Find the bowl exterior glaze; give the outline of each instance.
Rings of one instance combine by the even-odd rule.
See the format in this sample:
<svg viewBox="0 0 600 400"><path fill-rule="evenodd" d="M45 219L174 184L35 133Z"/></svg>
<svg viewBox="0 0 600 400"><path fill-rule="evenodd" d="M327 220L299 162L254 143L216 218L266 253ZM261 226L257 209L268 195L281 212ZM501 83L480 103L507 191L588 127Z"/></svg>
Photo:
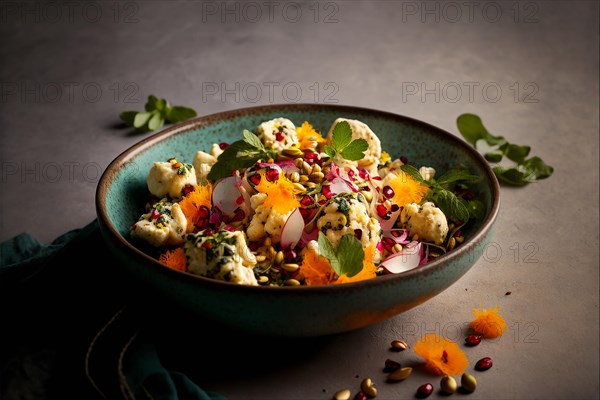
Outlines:
<svg viewBox="0 0 600 400"><path fill-rule="evenodd" d="M181 123L149 137L122 153L108 166L99 182L96 195L96 208L102 234L109 247L121 262L123 270L178 307L236 329L257 334L293 337L326 335L358 329L387 319L421 304L446 289L466 273L481 256L491 237L499 206L499 188L497 180L483 157L465 142L451 134L426 123L399 115L364 108L332 105L291 104L254 107L215 114ZM239 141L243 129L253 130L259 123L277 117L286 117L298 126L305 120L325 134L335 119L341 117L362 120L381 138L382 148L394 157L406 156L412 165L426 165L442 172L459 163L483 178L478 188L486 208L486 216L482 222L465 229L466 242L452 252L424 266L401 274L384 276L361 282L339 285L303 287L251 287L218 281L170 269L132 245L128 240L130 227L141 216L147 197L146 176L153 162L175 157L190 163L197 150L208 151L212 143Z"/></svg>

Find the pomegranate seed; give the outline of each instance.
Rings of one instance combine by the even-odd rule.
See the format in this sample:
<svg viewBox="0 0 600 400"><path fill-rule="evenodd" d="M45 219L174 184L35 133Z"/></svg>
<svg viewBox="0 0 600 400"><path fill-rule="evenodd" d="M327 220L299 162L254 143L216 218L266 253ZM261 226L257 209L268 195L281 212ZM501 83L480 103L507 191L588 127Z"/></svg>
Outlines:
<svg viewBox="0 0 600 400"><path fill-rule="evenodd" d="M359 177L363 179L367 179L369 178L369 174L368 173L364 168L360 168L359 171Z"/></svg>
<svg viewBox="0 0 600 400"><path fill-rule="evenodd" d="M489 357L485 357L476 362L475 369L479 371L484 371L489 369L493 366L493 362L491 358Z"/></svg>
<svg viewBox="0 0 600 400"><path fill-rule="evenodd" d="M368 400L368 396L362 391L360 391L355 395L354 400Z"/></svg>
<svg viewBox="0 0 600 400"><path fill-rule="evenodd" d="M276 140L280 142L284 140L285 138L285 137L282 132L277 132L276 135Z"/></svg>
<svg viewBox="0 0 600 400"><path fill-rule="evenodd" d="M233 222L237 221L241 221L245 218L246 214L242 209L238 208L239 209L236 209L233 217L231 221Z"/></svg>
<svg viewBox="0 0 600 400"><path fill-rule="evenodd" d="M314 202L314 200L309 196L303 196L301 200L300 199L300 204L305 207L312 205Z"/></svg>
<svg viewBox="0 0 600 400"><path fill-rule="evenodd" d="M151 219L158 219L161 215L157 210L153 210L151 214Z"/></svg>
<svg viewBox="0 0 600 400"><path fill-rule="evenodd" d="M319 154L315 152L311 152L304 155L306 156L304 157L306 160L311 159L315 160L319 159Z"/></svg>
<svg viewBox="0 0 600 400"><path fill-rule="evenodd" d="M388 211L386 207L381 204L378 204L376 208L378 216L381 218L383 218L387 216Z"/></svg>
<svg viewBox="0 0 600 400"><path fill-rule="evenodd" d="M482 336L480 335L468 335L465 339L465 343L466 345L471 347L476 346L481 342L482 338Z"/></svg>
<svg viewBox="0 0 600 400"><path fill-rule="evenodd" d="M355 180L355 172L353 170L349 170L348 172L348 176L351 180Z"/></svg>
<svg viewBox="0 0 600 400"><path fill-rule="evenodd" d="M202 244L202 246L203 248L210 249L212 248L212 246L211 242L207 241Z"/></svg>
<svg viewBox="0 0 600 400"><path fill-rule="evenodd" d="M275 169L267 169L265 176L269 182L273 182L277 180L279 177L279 171L278 171Z"/></svg>
<svg viewBox="0 0 600 400"><path fill-rule="evenodd" d="M193 187L189 185L186 185L183 189L183 196L187 196L189 193L193 191Z"/></svg>
<svg viewBox="0 0 600 400"><path fill-rule="evenodd" d="M389 186L387 185L383 187L382 193L386 199L390 199L390 198L394 197L395 193L393 189Z"/></svg>
<svg viewBox="0 0 600 400"><path fill-rule="evenodd" d="M300 212L305 222L308 222L313 215L313 214L311 209L301 208L300 207Z"/></svg>
<svg viewBox="0 0 600 400"><path fill-rule="evenodd" d="M355 229L354 232L354 236L359 240L361 240L362 236L362 230L360 229Z"/></svg>
<svg viewBox="0 0 600 400"><path fill-rule="evenodd" d="M229 146L229 144L225 142L221 142L223 143L219 143L219 147L222 151L223 150Z"/></svg>
<svg viewBox="0 0 600 400"><path fill-rule="evenodd" d="M210 209L206 206L203 205L199 207L198 212L198 216L201 218L207 218L210 214Z"/></svg>
<svg viewBox="0 0 600 400"><path fill-rule="evenodd" d="M297 254L294 250L290 249L288 249L284 251L284 257L286 261L291 262L297 259Z"/></svg>
<svg viewBox="0 0 600 400"><path fill-rule="evenodd" d="M333 194L329 185L323 185L322 188L322 194L328 199L332 197L333 195Z"/></svg>
<svg viewBox="0 0 600 400"><path fill-rule="evenodd" d="M257 242L249 242L248 246L251 251L256 251L260 246L261 245Z"/></svg>
<svg viewBox="0 0 600 400"><path fill-rule="evenodd" d="M433 385L429 383L427 383L422 385L417 389L417 393L416 394L418 398L425 398L432 394L433 390Z"/></svg>
<svg viewBox="0 0 600 400"><path fill-rule="evenodd" d="M391 208L391 211L394 212L398 211L400 208L397 204L393 204Z"/></svg>
<svg viewBox="0 0 600 400"><path fill-rule="evenodd" d="M249 177L249 181L255 185L256 185L260 184L261 178L260 174L255 174Z"/></svg>
<svg viewBox="0 0 600 400"><path fill-rule="evenodd" d="M462 236L462 233L460 229L456 231L454 236L457 237Z"/></svg>
<svg viewBox="0 0 600 400"><path fill-rule="evenodd" d="M459 220L456 220L455 222L455 226L459 226L463 225L463 221Z"/></svg>
<svg viewBox="0 0 600 400"><path fill-rule="evenodd" d="M405 156L401 156L400 159L400 161L404 164L408 164L408 160Z"/></svg>

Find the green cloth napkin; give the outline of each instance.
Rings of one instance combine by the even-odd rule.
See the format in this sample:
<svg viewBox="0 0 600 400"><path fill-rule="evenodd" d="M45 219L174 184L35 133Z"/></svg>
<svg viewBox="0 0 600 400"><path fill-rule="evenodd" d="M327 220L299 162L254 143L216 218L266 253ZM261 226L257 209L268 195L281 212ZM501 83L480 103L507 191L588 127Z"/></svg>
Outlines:
<svg viewBox="0 0 600 400"><path fill-rule="evenodd" d="M212 400L225 399L221 395L203 390L183 373L165 366L155 343L160 337L160 307L152 305L144 291L119 270L119 265L109 252L100 234L96 220L83 228L67 232L48 245L42 244L29 234L24 233L0 244L0 333L0 354L2 373L0 388L0 398L48 398L111 399ZM170 359L177 359L176 355L169 354Z"/></svg>

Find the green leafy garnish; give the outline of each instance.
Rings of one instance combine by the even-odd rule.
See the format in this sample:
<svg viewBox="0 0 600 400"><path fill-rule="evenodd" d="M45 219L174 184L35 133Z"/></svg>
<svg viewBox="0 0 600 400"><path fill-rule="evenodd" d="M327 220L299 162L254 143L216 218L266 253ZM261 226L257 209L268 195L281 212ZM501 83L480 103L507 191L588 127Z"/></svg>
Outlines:
<svg viewBox="0 0 600 400"><path fill-rule="evenodd" d="M142 132L150 132L160 128L167 122L174 123L184 121L197 116L197 112L193 109L182 106L171 106L167 100L158 98L154 95L150 95L145 106L145 111L125 111L120 114L120 118L126 125L131 126Z"/></svg>
<svg viewBox="0 0 600 400"><path fill-rule="evenodd" d="M514 166L497 166L493 167L493 171L500 182L514 186L524 186L537 180L547 178L553 174L553 167L548 165L540 158L536 156L528 158L531 148L527 146L518 145L507 142L505 138L501 136L494 136L489 133L478 116L473 114L462 114L457 119L457 126L459 131L466 140L476 148L478 140L483 140L490 146L497 146L492 150L487 152L483 155L489 163L500 163L504 157L514 162Z"/></svg>
<svg viewBox="0 0 600 400"><path fill-rule="evenodd" d="M424 180L418 170L413 166L407 164L399 168L418 182L429 187L429 191L426 196L426 199L436 204L446 216L466 222L469 218L480 218L483 212L483 203L474 201L468 201L458 196L454 192L455 189L464 187L469 183L478 181L481 178L472 174L465 168L457 167L446 172L437 179Z"/></svg>
<svg viewBox="0 0 600 400"><path fill-rule="evenodd" d="M361 138L352 140L352 129L347 121L341 121L335 125L332 134L332 141L331 146L327 145L324 146L324 152L333 160L338 154L345 159L352 161L356 161L364 158L364 153L368 148L368 144L366 140Z"/></svg>
<svg viewBox="0 0 600 400"><path fill-rule="evenodd" d="M221 153L217 159L217 163L212 167L207 177L213 183L222 178L231 176L234 171L243 168L247 168L252 166L260 159L266 160L276 157L276 150L269 149L265 148L259 138L255 134L245 129L243 132L244 139L235 142L231 144Z"/></svg>
<svg viewBox="0 0 600 400"><path fill-rule="evenodd" d="M339 277L345 274L349 277L353 277L361 271L363 267L364 250L360 241L353 235L349 234L343 235L336 252L326 235L319 231L318 240L318 246L320 254L328 259L332 267Z"/></svg>

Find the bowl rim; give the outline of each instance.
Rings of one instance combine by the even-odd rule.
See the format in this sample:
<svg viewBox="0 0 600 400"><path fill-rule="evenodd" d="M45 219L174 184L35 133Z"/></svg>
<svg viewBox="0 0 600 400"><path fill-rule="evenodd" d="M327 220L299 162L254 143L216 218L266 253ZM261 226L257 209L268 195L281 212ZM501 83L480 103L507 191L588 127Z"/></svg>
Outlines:
<svg viewBox="0 0 600 400"><path fill-rule="evenodd" d="M362 287L381 286L398 281L409 280L417 276L434 273L442 269L453 260L470 251L481 242L493 225L498 216L500 204L500 189L499 182L485 158L465 141L445 130L421 120L391 112L358 106L334 104L302 103L282 103L238 108L197 117L170 126L134 144L122 152L110 162L101 176L96 189L95 201L97 218L103 233L104 241L108 240L107 234L114 238L113 242L128 254L147 264L152 268L160 268L164 274L171 274L175 277L194 280L202 284L218 288L241 291L269 291L285 293L325 293L334 290L339 292L352 291ZM234 284L173 269L168 267L136 247L119 233L109 218L105 200L113 178L119 169L138 154L169 137L174 136L209 125L218 121L226 120L245 115L278 111L285 117L286 109L296 111L324 109L337 110L342 116L344 112L371 114L426 128L433 134L469 153L481 166L490 184L492 202L489 213L472 236L458 248L443 256L420 267L398 274L389 274L366 280L335 285L331 284L293 287L289 286L257 286Z"/></svg>

